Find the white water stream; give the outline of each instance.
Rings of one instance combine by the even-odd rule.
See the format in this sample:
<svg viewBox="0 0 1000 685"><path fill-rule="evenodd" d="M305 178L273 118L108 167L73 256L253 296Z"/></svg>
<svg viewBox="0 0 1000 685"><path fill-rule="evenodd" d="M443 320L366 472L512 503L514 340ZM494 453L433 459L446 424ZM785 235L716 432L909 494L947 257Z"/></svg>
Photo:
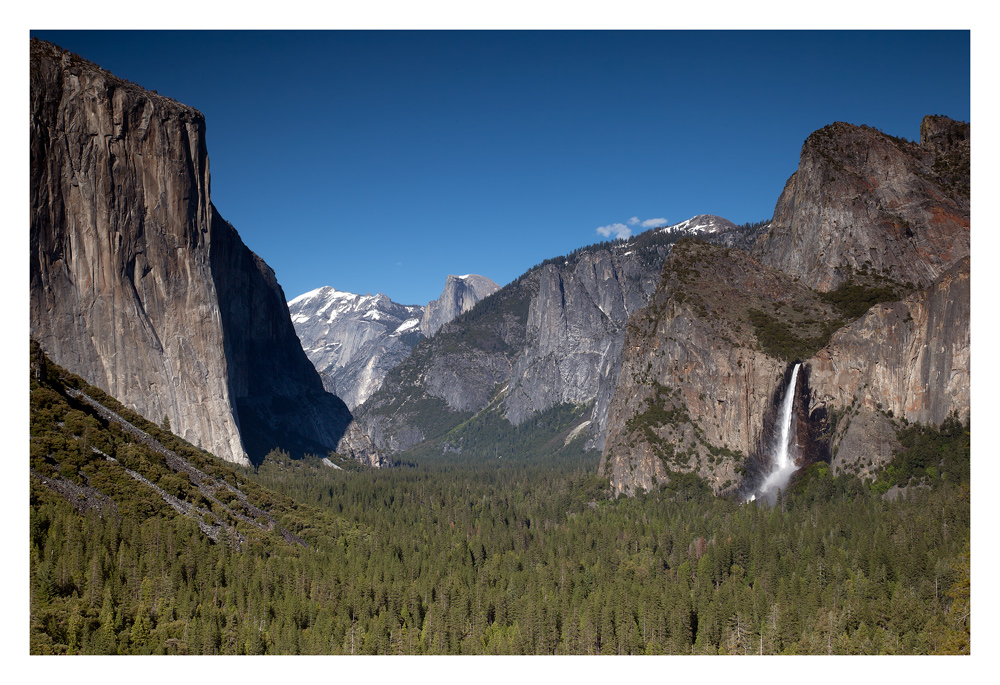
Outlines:
<svg viewBox="0 0 1000 685"><path fill-rule="evenodd" d="M795 416L793 409L797 376L801 364L795 364L790 381L783 398L779 420L780 429L772 449L773 466L755 496L750 499L763 498L773 505L777 499L778 491L786 488L792 474L797 469L793 446L794 434L792 429Z"/></svg>

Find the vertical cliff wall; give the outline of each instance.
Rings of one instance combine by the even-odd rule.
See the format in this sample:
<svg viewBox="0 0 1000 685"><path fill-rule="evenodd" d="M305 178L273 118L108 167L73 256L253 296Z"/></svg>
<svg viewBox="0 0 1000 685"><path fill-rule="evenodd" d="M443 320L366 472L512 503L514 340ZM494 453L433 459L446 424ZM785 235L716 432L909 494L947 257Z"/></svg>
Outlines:
<svg viewBox="0 0 1000 685"><path fill-rule="evenodd" d="M526 345L513 366L504 403L507 418L516 425L538 412L561 403L583 404L596 401L591 418L596 447L602 447L608 406L619 372L626 325L630 314L646 305L655 289L663 256L654 249L639 257L636 250L621 248L581 253L571 264L546 264L538 272L538 290L529 307L526 325Z"/></svg>
<svg viewBox="0 0 1000 685"><path fill-rule="evenodd" d="M176 433L227 460L243 463L261 457L271 447L334 449L347 431L351 416L341 401L326 394L294 335L282 294L270 269L243 245L235 231L212 208L204 119L198 111L144 90L54 46L36 40L31 42L31 205L30 304L31 334L55 362L98 386L156 423L167 415Z"/></svg>
<svg viewBox="0 0 1000 685"><path fill-rule="evenodd" d="M239 419L242 438L252 460L259 461L272 447L279 446L296 454L311 453L323 454L332 449L372 466L382 465L381 458L365 435L353 424L353 416L342 400L324 389L320 377L304 352L292 324L283 293L272 270L261 258L245 247L236 231L214 208L211 229L211 264L223 332L223 341L228 367L227 384Z"/></svg>
<svg viewBox="0 0 1000 685"><path fill-rule="evenodd" d="M964 421L970 414L971 346L970 260L965 258L946 271L927 289L910 295L897 302L875 305L860 319L835 333L829 345L810 359L812 387L808 400L809 413L821 410L837 417L831 442L835 472L847 467L866 474L889 459L896 445L893 418L939 426L952 412Z"/></svg>
<svg viewBox="0 0 1000 685"><path fill-rule="evenodd" d="M85 378L155 422L169 416L174 432L230 461L247 462L227 383L228 365L222 345L222 325L209 254L212 214L209 195L209 165L204 143L205 123L200 112L143 90L48 44L31 42L31 229L30 298L31 334L56 363Z"/></svg>

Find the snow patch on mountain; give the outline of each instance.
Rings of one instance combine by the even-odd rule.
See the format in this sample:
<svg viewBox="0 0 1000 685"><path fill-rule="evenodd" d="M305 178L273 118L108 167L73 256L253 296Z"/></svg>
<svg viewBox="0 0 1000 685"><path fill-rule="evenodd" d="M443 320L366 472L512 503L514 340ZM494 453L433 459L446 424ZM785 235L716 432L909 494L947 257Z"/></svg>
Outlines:
<svg viewBox="0 0 1000 685"><path fill-rule="evenodd" d="M714 215L702 214L704 215L698 215L680 223L658 229L658 232L672 234L702 235L711 234L732 230L737 226L728 220Z"/></svg>
<svg viewBox="0 0 1000 685"><path fill-rule="evenodd" d="M424 310L423 306L398 304L382 293L361 295L337 290L329 286L324 286L294 298L287 303L293 324L304 351L319 373L327 390L340 396L352 410L380 386L386 373L409 353L419 339L419 322Z"/></svg>

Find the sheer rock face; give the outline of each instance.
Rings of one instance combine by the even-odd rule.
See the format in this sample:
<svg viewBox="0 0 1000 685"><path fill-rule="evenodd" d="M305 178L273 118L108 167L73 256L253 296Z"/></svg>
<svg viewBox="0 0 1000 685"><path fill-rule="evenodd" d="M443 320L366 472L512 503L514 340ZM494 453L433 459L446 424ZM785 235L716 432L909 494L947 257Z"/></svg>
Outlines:
<svg viewBox="0 0 1000 685"><path fill-rule="evenodd" d="M421 322L421 331L426 338L435 335L441 327L463 313L472 309L477 302L500 289L500 286L490 279L479 275L472 274L461 276L448 275L442 294L438 299L430 302L423 311Z"/></svg>
<svg viewBox="0 0 1000 685"><path fill-rule="evenodd" d="M928 289L914 294L899 302L874 306L859 320L835 333L829 345L810 360L812 387L809 402L811 412L819 408L845 413L833 441L835 470L856 464L866 472L887 460L892 454L884 448L884 440L875 439L868 434L887 422L886 414L912 422L939 425L953 412L961 419L968 418L970 410L970 261L967 257L950 268Z"/></svg>
<svg viewBox="0 0 1000 685"><path fill-rule="evenodd" d="M384 295L360 295L339 291L327 286L299 296L288 303L293 325L307 355L319 373L327 390L341 397L352 410L370 397L381 385L386 374L406 357L422 337L419 329L424 307L417 305L402 305L394 302Z"/></svg>
<svg viewBox="0 0 1000 685"><path fill-rule="evenodd" d="M868 127L837 122L811 134L803 145L798 171L789 179L777 203L770 230L758 241L753 253L764 264L796 276L806 284L821 291L833 290L849 277L852 270L871 269L897 281L927 287L954 263L969 255L970 243L969 158L969 125L942 117L926 117L922 124L920 145L895 138Z"/></svg>
<svg viewBox="0 0 1000 685"><path fill-rule="evenodd" d="M326 393L299 345L272 270L244 246L233 228L211 206L204 119L199 112L135 86L49 44L31 41L31 241L30 294L31 334L55 362L106 391L156 423L166 415L177 434L229 461L248 463L276 445L290 449L336 447L349 427L350 413L340 400Z"/></svg>
<svg viewBox="0 0 1000 685"><path fill-rule="evenodd" d="M157 423L166 414L178 435L230 461L247 463L226 378L228 364L221 344L222 328L209 255L211 220L208 159L204 147L205 122L200 113L126 83L49 45L31 42L31 250L30 283L31 334L55 362L98 386Z"/></svg>
<svg viewBox="0 0 1000 685"><path fill-rule="evenodd" d="M508 419L516 425L539 412L561 403L583 404L596 401L591 419L597 447L602 446L608 407L619 372L626 325L630 314L646 305L655 289L662 256L650 265L614 249L582 254L572 269L549 264L542 267L538 275L538 291L529 308L527 320L527 344L513 366L504 403Z"/></svg>

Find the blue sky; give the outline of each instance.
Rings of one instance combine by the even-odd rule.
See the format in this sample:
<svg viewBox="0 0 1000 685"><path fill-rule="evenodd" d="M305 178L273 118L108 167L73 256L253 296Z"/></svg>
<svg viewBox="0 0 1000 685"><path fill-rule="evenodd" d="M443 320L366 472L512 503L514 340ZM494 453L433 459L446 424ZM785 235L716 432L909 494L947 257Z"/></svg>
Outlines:
<svg viewBox="0 0 1000 685"><path fill-rule="evenodd" d="M447 274L479 273L505 284L538 262L605 238L597 229L621 224L637 232L644 220L663 219L671 224L701 213L714 213L738 223L768 219L809 133L836 120L870 125L895 135L917 140L921 116L935 113L970 121L970 48L968 32L624 31L620 32L368 31L267 32L33 31L123 77L201 110L206 118L214 205L238 230L245 243L273 267L288 299L323 285L360 293L383 292L400 303L423 304L439 295Z"/></svg>

